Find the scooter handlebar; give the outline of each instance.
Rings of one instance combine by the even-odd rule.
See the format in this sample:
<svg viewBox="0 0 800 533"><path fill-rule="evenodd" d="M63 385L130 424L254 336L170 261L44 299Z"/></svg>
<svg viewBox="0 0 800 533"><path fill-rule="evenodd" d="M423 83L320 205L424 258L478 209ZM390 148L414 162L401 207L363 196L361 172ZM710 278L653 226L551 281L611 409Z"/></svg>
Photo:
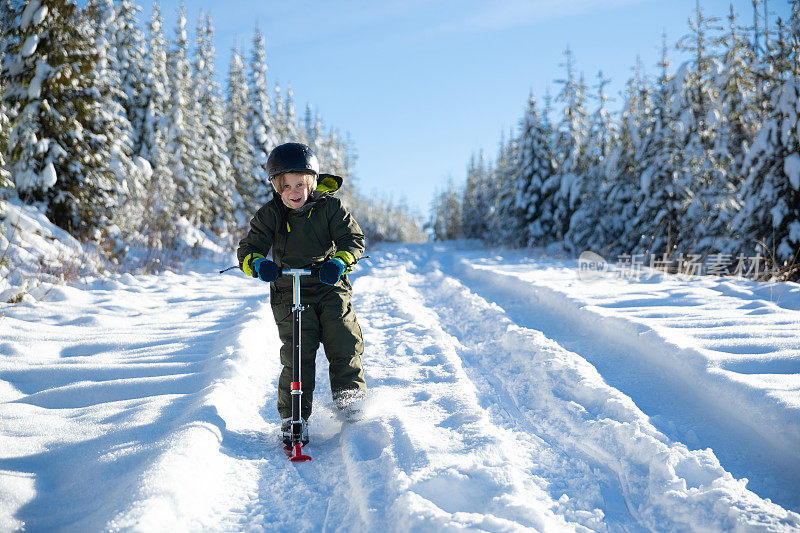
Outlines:
<svg viewBox="0 0 800 533"><path fill-rule="evenodd" d="M318 276L319 272L319 267L310 267L312 268L289 269L280 269L279 277L284 276L292 276L296 274L303 276L310 275Z"/></svg>

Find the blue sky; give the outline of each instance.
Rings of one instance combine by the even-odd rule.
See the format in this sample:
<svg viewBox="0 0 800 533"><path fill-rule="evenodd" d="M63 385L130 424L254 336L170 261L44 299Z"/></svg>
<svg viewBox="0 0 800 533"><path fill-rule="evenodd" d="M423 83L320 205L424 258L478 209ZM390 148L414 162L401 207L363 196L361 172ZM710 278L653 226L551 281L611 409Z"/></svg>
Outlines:
<svg viewBox="0 0 800 533"><path fill-rule="evenodd" d="M661 47L661 33L666 32L673 66L683 59L673 46L688 30L688 18L694 14L695 0L385 0L307 1L285 2L246 0L188 0L184 2L191 29L202 11L211 14L216 31L217 67L220 80L225 75L234 42L248 52L256 23L266 36L270 83L292 84L299 115L309 102L329 124L350 135L359 154L355 172L363 192L405 199L412 208L427 217L431 198L450 178L462 184L469 157L481 149L494 159L501 134L515 126L522 115L530 90L541 100L548 86L554 96L559 89L554 80L563 76L563 52L568 45L573 50L577 68L593 86L598 70L611 79L608 91L620 106L620 94L639 54L649 74L655 74ZM172 37L179 0L161 1L168 37ZM730 1L702 0L701 5L707 15L727 17ZM743 25L752 23L752 0L734 0L733 5ZM770 14L787 19L790 11L787 1L770 0ZM149 17L152 7L146 4L143 15Z"/></svg>

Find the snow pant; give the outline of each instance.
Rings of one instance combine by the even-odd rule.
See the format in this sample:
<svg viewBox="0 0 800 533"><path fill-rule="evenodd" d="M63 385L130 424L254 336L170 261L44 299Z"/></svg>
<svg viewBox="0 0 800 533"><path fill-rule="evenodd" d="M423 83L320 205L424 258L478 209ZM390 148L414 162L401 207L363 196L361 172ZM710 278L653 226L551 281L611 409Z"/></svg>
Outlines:
<svg viewBox="0 0 800 533"><path fill-rule="evenodd" d="M331 389L334 399L349 396L362 396L367 393L361 357L364 349L362 333L351 304L349 292L331 290L311 302L303 301L305 307L301 315L301 380L302 384L301 417L308 419L312 410L313 394L315 387L315 356L321 341L329 364L329 374ZM280 360L283 368L279 378L277 407L281 418L291 417L291 401L290 386L292 381L293 317L290 304L276 304L272 308L282 345L280 352Z"/></svg>

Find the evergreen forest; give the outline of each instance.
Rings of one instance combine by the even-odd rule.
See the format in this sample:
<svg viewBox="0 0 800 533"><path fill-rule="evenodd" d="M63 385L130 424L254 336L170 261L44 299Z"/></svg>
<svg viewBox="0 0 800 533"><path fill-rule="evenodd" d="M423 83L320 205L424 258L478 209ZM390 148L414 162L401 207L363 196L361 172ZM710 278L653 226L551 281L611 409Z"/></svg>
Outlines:
<svg viewBox="0 0 800 533"><path fill-rule="evenodd" d="M609 81L601 71L588 80L576 71L574 53L566 48L556 96L537 99L531 93L518 127L502 140L493 162L479 152L468 162L465 186L449 185L435 197L430 225L436 239L470 238L517 247L544 247L576 255L588 249L611 259L628 260L638 257L644 264L675 272L692 262L713 260L723 273L732 273L738 266L760 264L760 271L786 279L797 279L800 245L800 22L800 1L790 0L790 20L770 19L767 0L753 0L753 11L744 17L731 9L723 18L705 14L699 2L689 21L689 31L674 45L689 59L673 69L666 37L662 36L662 56L654 76L648 76L640 60L633 67L617 112L610 111Z"/></svg>
<svg viewBox="0 0 800 533"><path fill-rule="evenodd" d="M247 53L234 47L226 76L215 73L214 27L210 16L203 15L192 25L181 7L175 28L165 28L163 15L157 2L148 20L143 20L141 7L133 0L89 0L79 4L72 0L0 0L0 201L12 199L36 206L48 219L84 242L96 244L115 257L133 248L157 251L174 247L179 225L191 225L230 247L243 235L253 214L272 194L264 169L270 149L287 141L309 144L320 159L321 170L345 177L340 196L354 213L370 240L425 240L422 225L403 203L363 198L352 170L357 154L352 142L335 128L327 126L310 104L301 112L296 111L292 87L268 82L265 37L256 27Z"/></svg>

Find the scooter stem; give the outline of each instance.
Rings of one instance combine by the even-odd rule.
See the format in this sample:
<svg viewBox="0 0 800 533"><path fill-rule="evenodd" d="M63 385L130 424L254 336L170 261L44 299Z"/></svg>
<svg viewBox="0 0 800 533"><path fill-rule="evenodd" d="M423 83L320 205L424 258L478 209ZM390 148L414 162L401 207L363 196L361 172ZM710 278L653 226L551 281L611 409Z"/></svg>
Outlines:
<svg viewBox="0 0 800 533"><path fill-rule="evenodd" d="M282 275L290 275L293 279L293 304L292 308L293 318L293 331L292 376L291 391L292 405L291 428L293 455L289 458L294 462L312 460L309 456L300 453L302 434L301 401L302 393L301 368L301 314L304 308L300 301L300 276L312 274L310 270L302 269L283 270Z"/></svg>
<svg viewBox="0 0 800 533"><path fill-rule="evenodd" d="M300 307L300 276L307 275L311 275L311 271L304 269L290 269L282 271L282 275L289 275L293 277L293 306L292 310Z"/></svg>

